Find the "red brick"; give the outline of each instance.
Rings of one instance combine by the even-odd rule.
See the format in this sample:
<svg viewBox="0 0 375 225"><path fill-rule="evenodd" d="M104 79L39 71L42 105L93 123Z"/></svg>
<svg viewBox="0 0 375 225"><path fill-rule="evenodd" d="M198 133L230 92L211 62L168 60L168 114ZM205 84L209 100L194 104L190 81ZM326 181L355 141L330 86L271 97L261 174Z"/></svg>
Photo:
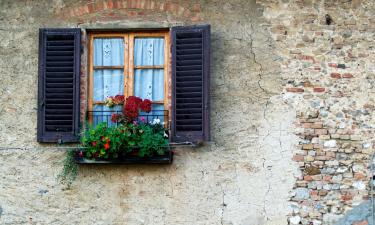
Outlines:
<svg viewBox="0 0 375 225"><path fill-rule="evenodd" d="M340 79L341 78L341 74L339 73L331 73L331 78L333 78Z"/></svg>
<svg viewBox="0 0 375 225"><path fill-rule="evenodd" d="M104 9L104 5L103 2L96 2L94 8L95 6L95 11L102 11Z"/></svg>
<svg viewBox="0 0 375 225"><path fill-rule="evenodd" d="M321 87L316 87L312 90L315 92L322 93L320 92L325 92L325 88Z"/></svg>
<svg viewBox="0 0 375 225"><path fill-rule="evenodd" d="M329 68L330 67L337 68L339 66L335 63L328 63Z"/></svg>
<svg viewBox="0 0 375 225"><path fill-rule="evenodd" d="M327 129L315 129L315 134L321 135L325 135L328 134L328 133Z"/></svg>
<svg viewBox="0 0 375 225"><path fill-rule="evenodd" d="M302 162L304 161L304 156L302 155L297 154L293 156L293 161Z"/></svg>
<svg viewBox="0 0 375 225"><path fill-rule="evenodd" d="M304 90L303 88L299 88L294 87L290 88L286 88L287 92L301 93L305 91Z"/></svg>
<svg viewBox="0 0 375 225"><path fill-rule="evenodd" d="M312 124L313 123L302 123L302 127L305 128L311 128Z"/></svg>
<svg viewBox="0 0 375 225"><path fill-rule="evenodd" d="M88 12L91 13L93 13L95 10L94 4L92 3L88 4L87 3L88 8Z"/></svg>
<svg viewBox="0 0 375 225"><path fill-rule="evenodd" d="M324 175L323 178L324 182L325 181L331 182L332 178L332 176L328 175Z"/></svg>
<svg viewBox="0 0 375 225"><path fill-rule="evenodd" d="M349 73L345 73L341 76L344 78L353 78L354 77L353 74Z"/></svg>
<svg viewBox="0 0 375 225"><path fill-rule="evenodd" d="M314 57L307 55L302 55L302 54L298 56L298 59L303 60L309 61L310 60L315 63L315 61Z"/></svg>
<svg viewBox="0 0 375 225"><path fill-rule="evenodd" d="M349 193L346 193L342 195L341 198L342 201L349 201L353 199L353 195Z"/></svg>
<svg viewBox="0 0 375 225"><path fill-rule="evenodd" d="M304 180L307 181L312 181L313 179L313 177L309 175L305 175L307 176L304 176Z"/></svg>
<svg viewBox="0 0 375 225"><path fill-rule="evenodd" d="M195 12L200 12L201 10L201 5L198 3L194 4L192 7L192 11Z"/></svg>
<svg viewBox="0 0 375 225"><path fill-rule="evenodd" d="M113 9L116 9L121 8L121 4L120 0L113 0Z"/></svg>
<svg viewBox="0 0 375 225"><path fill-rule="evenodd" d="M114 8L114 4L112 0L107 0L107 8L109 9L113 9Z"/></svg>
<svg viewBox="0 0 375 225"><path fill-rule="evenodd" d="M199 13L195 13L194 16L193 16L189 19L193 22L197 22L201 20L201 14Z"/></svg>
<svg viewBox="0 0 375 225"><path fill-rule="evenodd" d="M354 179L357 180L365 180L366 178L365 174L361 173L355 173L354 175Z"/></svg>
<svg viewBox="0 0 375 225"><path fill-rule="evenodd" d="M361 221L357 221L351 224L354 225L368 225L368 221L367 220L363 220Z"/></svg>
<svg viewBox="0 0 375 225"><path fill-rule="evenodd" d="M322 128L323 126L323 122L315 122L311 124L311 128Z"/></svg>

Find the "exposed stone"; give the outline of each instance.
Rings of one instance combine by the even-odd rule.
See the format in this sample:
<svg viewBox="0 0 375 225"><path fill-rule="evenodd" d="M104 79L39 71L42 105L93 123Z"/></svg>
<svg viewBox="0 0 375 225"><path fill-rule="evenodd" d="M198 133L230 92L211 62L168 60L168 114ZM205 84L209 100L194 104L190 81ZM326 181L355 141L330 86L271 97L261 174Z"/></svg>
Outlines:
<svg viewBox="0 0 375 225"><path fill-rule="evenodd" d="M355 181L352 185L353 187L359 190L365 190L366 189L366 185L361 181Z"/></svg>
<svg viewBox="0 0 375 225"><path fill-rule="evenodd" d="M289 220L290 224L295 225L296 225L300 224L301 218L300 216L292 216L294 217L290 217Z"/></svg>
<svg viewBox="0 0 375 225"><path fill-rule="evenodd" d="M306 188L298 188L296 189L295 190L295 199L299 200L308 199L310 195L309 192L310 191Z"/></svg>
<svg viewBox="0 0 375 225"><path fill-rule="evenodd" d="M332 148L336 147L336 140L328 140L330 141L325 141L324 143L324 147L328 148Z"/></svg>

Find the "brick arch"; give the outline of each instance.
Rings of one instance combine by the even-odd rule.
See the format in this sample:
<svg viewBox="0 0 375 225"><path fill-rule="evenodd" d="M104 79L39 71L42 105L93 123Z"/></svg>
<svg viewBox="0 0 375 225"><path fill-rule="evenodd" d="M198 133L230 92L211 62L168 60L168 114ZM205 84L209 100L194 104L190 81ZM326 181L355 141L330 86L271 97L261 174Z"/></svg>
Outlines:
<svg viewBox="0 0 375 225"><path fill-rule="evenodd" d="M158 0L102 0L100 1L92 2L66 7L58 11L55 11L55 15L59 18L74 20L81 20L86 17L96 14L102 15L103 14L109 17L117 18L121 18L121 16L132 17L142 17L148 14L168 14L177 17L189 18L192 21L197 21L201 20L200 14L201 10L201 4L197 1L186 0L177 2L169 0L162 1Z"/></svg>

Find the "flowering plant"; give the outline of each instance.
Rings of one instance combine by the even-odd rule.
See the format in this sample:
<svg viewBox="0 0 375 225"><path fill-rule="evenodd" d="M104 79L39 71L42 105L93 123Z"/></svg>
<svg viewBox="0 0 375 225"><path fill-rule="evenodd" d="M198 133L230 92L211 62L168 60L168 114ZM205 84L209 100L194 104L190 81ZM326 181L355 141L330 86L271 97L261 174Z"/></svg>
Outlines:
<svg viewBox="0 0 375 225"><path fill-rule="evenodd" d="M111 108L115 106L116 105L120 105L124 103L125 99L124 95L118 95L114 96L110 96L106 98L104 102L106 106Z"/></svg>
<svg viewBox="0 0 375 225"><path fill-rule="evenodd" d="M126 99L123 109L122 114L111 114L111 120L118 125L116 126L109 126L105 123L102 123L86 131L82 139L82 144L87 150L78 156L88 158L95 158L110 159L122 157L127 157L128 155L136 152L139 157L158 155L164 154L169 144L168 136L168 132L158 118L154 118L154 120L148 123L144 117L138 118L140 112L149 113L151 110L152 102L147 99L142 100L140 97L131 96Z"/></svg>

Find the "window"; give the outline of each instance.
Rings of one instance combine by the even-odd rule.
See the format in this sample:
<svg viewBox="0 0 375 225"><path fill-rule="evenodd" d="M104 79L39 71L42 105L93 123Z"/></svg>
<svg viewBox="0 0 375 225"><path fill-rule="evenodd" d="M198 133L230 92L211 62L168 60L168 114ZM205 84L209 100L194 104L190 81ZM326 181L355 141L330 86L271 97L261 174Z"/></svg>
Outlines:
<svg viewBox="0 0 375 225"><path fill-rule="evenodd" d="M42 142L75 142L79 141L80 112L80 98L88 98L88 111L103 111L107 110L103 103L105 97L120 94L127 96L133 95L152 100L154 110L168 111L171 122L171 133L170 137L173 142L202 142L210 139L209 98L210 50L210 25L199 25L195 26L173 27L168 31L94 33L90 34L87 48L89 52L89 65L81 64L81 29L77 28L72 29L66 28L55 29L43 28L39 30L39 68L38 91L38 127L37 141ZM89 96L80 96L80 78L80 66L87 67L89 80Z"/></svg>
<svg viewBox="0 0 375 225"><path fill-rule="evenodd" d="M156 31L154 32L137 32L115 33L94 33L90 34L89 50L89 101L88 109L89 115L89 121L95 125L103 121L112 124L110 118L113 111L121 111L121 106L116 106L112 108L105 106L104 101L108 96L123 95L126 97L133 96L151 100L153 104L151 115L145 115L147 120L151 120L155 117L157 117L167 124L170 117L169 98L170 94L168 84L170 80L169 71L169 50L170 48L168 31Z"/></svg>

